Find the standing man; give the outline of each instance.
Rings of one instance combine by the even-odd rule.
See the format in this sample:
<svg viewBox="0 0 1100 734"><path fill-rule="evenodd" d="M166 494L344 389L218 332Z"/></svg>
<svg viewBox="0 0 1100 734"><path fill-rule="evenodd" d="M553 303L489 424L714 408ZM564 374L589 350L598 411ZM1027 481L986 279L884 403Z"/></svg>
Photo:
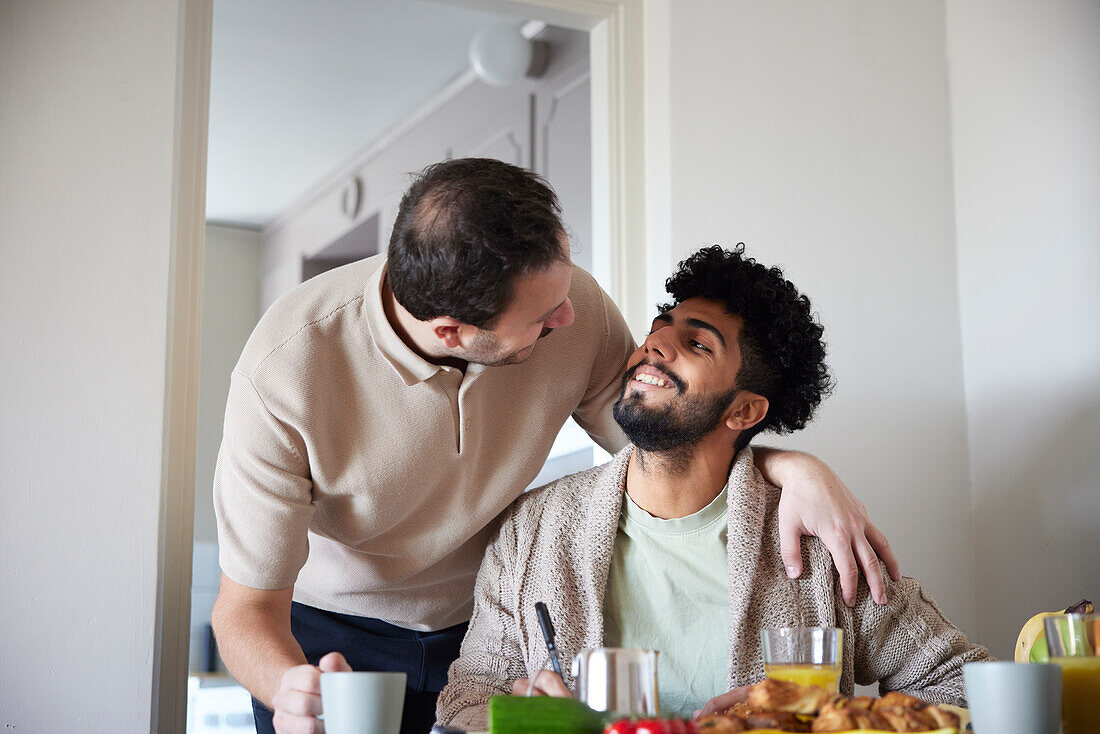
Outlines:
<svg viewBox="0 0 1100 734"><path fill-rule="evenodd" d="M421 171L402 200L387 256L372 257L314 278L275 303L261 319L233 371L214 489L223 577L212 620L223 658L233 675L253 694L258 732L320 732L319 670L399 670L409 674L402 734L428 731L449 665L457 656L471 611L474 581L495 519L537 475L561 426L571 415L603 448L615 453L628 442L610 414L633 342L619 311L588 274L572 266L556 195L536 174L493 160L460 158ZM784 562L795 576L800 572L799 534L841 527L824 537L855 594L855 555L882 592L873 545L897 576L896 564L885 540L826 467L803 455L764 451L758 468L802 507L785 507Z"/></svg>

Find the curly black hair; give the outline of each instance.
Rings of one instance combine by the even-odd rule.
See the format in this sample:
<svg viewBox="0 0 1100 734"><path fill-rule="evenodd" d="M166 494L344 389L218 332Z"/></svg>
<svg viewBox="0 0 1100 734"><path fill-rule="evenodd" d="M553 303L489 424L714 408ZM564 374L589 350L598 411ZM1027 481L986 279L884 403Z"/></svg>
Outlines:
<svg viewBox="0 0 1100 734"><path fill-rule="evenodd" d="M727 250L717 245L701 249L680 263L678 269L666 282L666 289L675 301L659 307L662 314L689 298L700 297L723 303L727 312L741 317L743 324L740 336L741 366L735 382L737 389L751 391L769 399L769 408L764 420L739 435L737 449L743 448L759 432L789 433L805 426L819 404L832 390L834 383L825 362L826 348L822 339L824 329L812 313L810 300L795 288L778 267L769 268L744 255L745 245L740 242L734 250Z"/></svg>
<svg viewBox="0 0 1100 734"><path fill-rule="evenodd" d="M445 315L480 328L490 328L513 300L516 277L541 271L556 262L569 262L569 251L556 194L543 178L527 170L492 159L468 158L450 160L428 166L417 175L402 199L388 249L387 276L396 300L421 322Z"/></svg>

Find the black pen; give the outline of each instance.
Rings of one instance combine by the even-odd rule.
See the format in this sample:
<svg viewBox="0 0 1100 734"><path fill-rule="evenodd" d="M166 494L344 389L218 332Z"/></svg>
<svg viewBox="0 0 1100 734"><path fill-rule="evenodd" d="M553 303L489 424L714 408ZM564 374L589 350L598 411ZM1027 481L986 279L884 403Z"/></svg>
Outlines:
<svg viewBox="0 0 1100 734"><path fill-rule="evenodd" d="M564 677L560 658L554 642L555 634L553 625L546 604L540 601L535 603L535 609L541 630L547 645L550 661L554 670L564 682Z"/></svg>

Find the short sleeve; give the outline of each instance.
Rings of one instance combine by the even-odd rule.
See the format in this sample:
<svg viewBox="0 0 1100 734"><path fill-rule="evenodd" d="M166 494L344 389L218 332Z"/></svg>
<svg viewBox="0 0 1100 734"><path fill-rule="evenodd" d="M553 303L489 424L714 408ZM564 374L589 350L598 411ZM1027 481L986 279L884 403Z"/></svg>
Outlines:
<svg viewBox="0 0 1100 734"><path fill-rule="evenodd" d="M271 413L253 383L246 375L234 370L231 377L223 437L214 477L214 499L220 551L220 564L224 573L238 583L256 589L282 589L293 585L308 555L307 532L313 516L312 487L304 443L299 435Z"/></svg>

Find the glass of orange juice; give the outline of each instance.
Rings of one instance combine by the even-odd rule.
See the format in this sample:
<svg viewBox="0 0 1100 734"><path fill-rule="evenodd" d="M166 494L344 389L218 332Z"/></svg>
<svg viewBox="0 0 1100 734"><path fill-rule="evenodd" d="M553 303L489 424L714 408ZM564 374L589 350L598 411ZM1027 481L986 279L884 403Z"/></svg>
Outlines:
<svg viewBox="0 0 1100 734"><path fill-rule="evenodd" d="M809 628L789 628L763 629L761 633L765 673L769 678L794 682L804 686L817 685L831 692L838 692L842 660L842 630L838 628L813 627Z"/></svg>
<svg viewBox="0 0 1100 734"><path fill-rule="evenodd" d="M1051 662L1060 665L1062 669L1062 716L1063 734L1096 734L1100 725L1100 614L1068 614L1051 616L1045 619L1046 636Z"/></svg>

